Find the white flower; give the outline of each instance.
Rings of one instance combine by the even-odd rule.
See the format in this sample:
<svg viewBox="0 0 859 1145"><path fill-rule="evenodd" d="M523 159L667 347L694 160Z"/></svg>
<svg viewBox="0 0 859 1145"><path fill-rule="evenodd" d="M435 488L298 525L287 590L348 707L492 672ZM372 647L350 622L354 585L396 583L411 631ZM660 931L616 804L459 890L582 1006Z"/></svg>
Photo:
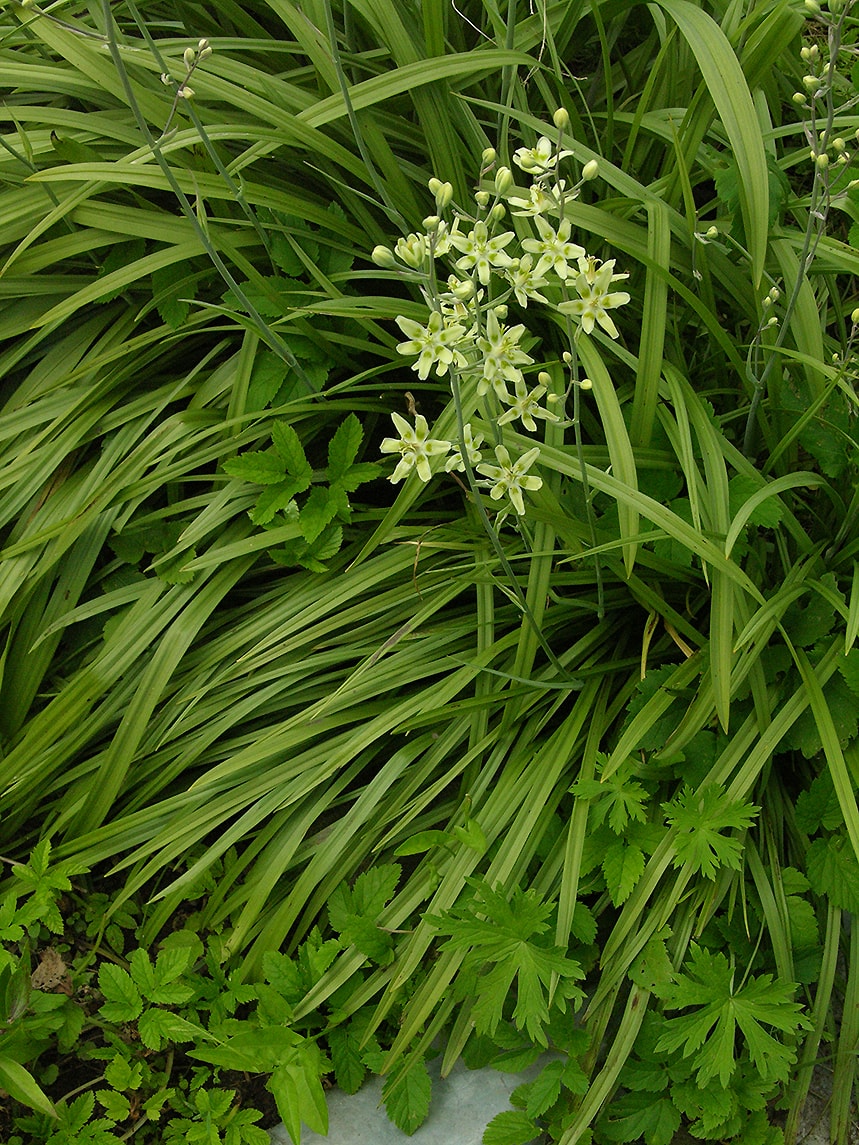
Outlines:
<svg viewBox="0 0 859 1145"><path fill-rule="evenodd" d="M492 387L500 398L507 397L505 381L516 382L522 378L520 366L533 364L533 358L519 348L518 342L525 331L524 324L507 328L499 322L493 309L487 312L486 335L478 339L478 348L482 355L483 376L478 382L477 393L481 397Z"/></svg>
<svg viewBox="0 0 859 1145"><path fill-rule="evenodd" d="M511 462L508 450L502 445L497 445L494 450L499 466L482 464L477 467L479 473L488 478L491 485L490 496L493 500L498 500L507 494L517 514L521 516L525 513L523 491L539 489L542 485L542 479L536 476L528 475L527 471L540 455L539 447L534 447L521 456L515 463Z"/></svg>
<svg viewBox="0 0 859 1145"><path fill-rule="evenodd" d="M531 185L528 198L515 197L508 197L507 201L510 206L518 209L511 211L515 216L535 216L557 210L566 187L566 180L561 180L548 190L537 182ZM571 199L576 197L576 192L570 192L564 197Z"/></svg>
<svg viewBox="0 0 859 1145"><path fill-rule="evenodd" d="M452 232L449 237L450 244L463 254L455 264L457 269L464 270L476 269L478 278L482 285L488 285L492 266L502 268L510 265L513 260L503 249L516 236L512 230L490 238L486 222L478 221L470 232L465 235Z"/></svg>
<svg viewBox="0 0 859 1145"><path fill-rule="evenodd" d="M398 344L397 349L400 354L406 355L415 354L419 355L417 362L413 363L412 368L417 371L419 378L424 379L428 376L431 366L435 363L437 372L441 377L446 373L450 364L465 365L465 357L454 345L465 335L465 327L455 323L445 323L443 315L437 311L432 311L426 328L404 316L397 317L396 322L409 340Z"/></svg>
<svg viewBox="0 0 859 1145"><path fill-rule="evenodd" d="M541 407L538 403L546 392L546 386L538 385L529 393L524 378L516 381L516 396L512 397L508 394L503 395L501 399L512 407L498 418L498 426L507 423L519 418L528 430L535 431L537 427L534 418L539 418L550 421L559 421L558 415Z"/></svg>
<svg viewBox="0 0 859 1145"><path fill-rule="evenodd" d="M399 438L385 438L380 445L380 452L385 453L401 453L401 458L389 480L392 483L400 482L414 467L422 481L428 482L431 477L430 456L446 454L451 449L451 442L444 440L430 438L428 425L424 415L416 415L414 429L400 414L392 413L392 418L399 433Z"/></svg>
<svg viewBox="0 0 859 1145"><path fill-rule="evenodd" d="M611 316L606 312L630 301L630 295L623 291L611 292L611 286L613 282L627 278L628 274L614 274L615 259L601 263L595 258L582 258L579 262L579 273L573 283L580 298L559 304L559 311L579 317L584 332L590 335L596 322L614 339L620 336Z"/></svg>
<svg viewBox="0 0 859 1145"><path fill-rule="evenodd" d="M482 432L473 437L471 424L467 422L464 426L464 439L465 453L472 468L476 467L483 457L479 448L485 438ZM454 444L452 448L452 454L445 463L445 472L457 471L461 472L465 470L461 446Z"/></svg>
<svg viewBox="0 0 859 1145"><path fill-rule="evenodd" d="M532 174L542 174L554 168L560 159L573 154L570 150L565 150L555 153L554 145L548 137L541 137L534 148L523 147L518 149L513 156L513 161L523 170Z"/></svg>
<svg viewBox="0 0 859 1145"><path fill-rule="evenodd" d="M539 288L548 285L547 280L534 274L533 259L532 254L525 254L504 272L505 276L512 286L518 302L523 308L527 308L528 299L546 303L547 299L539 292Z"/></svg>
<svg viewBox="0 0 859 1145"><path fill-rule="evenodd" d="M534 273L538 278L552 268L560 278L565 280L569 272L568 263L586 255L583 247L569 241L571 230L571 222L567 219L562 220L556 232L539 214L533 219L541 238L523 240L522 246L525 250L538 256L538 260Z"/></svg>

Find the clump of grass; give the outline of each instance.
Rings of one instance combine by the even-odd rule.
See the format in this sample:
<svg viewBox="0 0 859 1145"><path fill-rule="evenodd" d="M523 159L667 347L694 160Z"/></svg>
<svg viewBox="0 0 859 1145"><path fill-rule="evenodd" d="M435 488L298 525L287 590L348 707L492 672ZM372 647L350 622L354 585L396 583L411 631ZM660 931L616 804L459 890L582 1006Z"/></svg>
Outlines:
<svg viewBox="0 0 859 1145"><path fill-rule="evenodd" d="M851 7L733 9L717 18L682 0L662 0L658 10L475 4L462 14L429 0L414 9L256 4L210 12L125 3L116 8L11 6L3 17L2 347L4 475L0 492L4 853L20 859L46 834L62 860L122 876L112 911L140 895L154 900L139 936L147 944L212 869L199 924L221 935L223 963L253 981L272 950L296 951L317 924L339 946L291 1009L361 1050L395 1011L399 1030L383 1060L401 1125L420 1121L424 1057L442 1035L445 1062L526 1061L548 1044L565 1056L487 1131L487 1142L669 1140L682 1123L707 1140L773 1134L782 1105L792 1139L816 1061L832 1050L832 1141L847 1140L857 1031L832 1015L855 1009L856 809L856 517L852 145L855 93L845 59L856 38ZM495 212L500 255L484 276L466 237L498 207L525 200L545 139L567 185L555 198L554 232L623 275L624 307L587 324L587 268L576 266L532 297L495 277L514 248L551 277L530 218ZM539 425L512 430L519 372L541 388ZM484 369L504 326L518 344L497 387ZM402 486L368 478L394 452ZM419 355L426 339L457 327L433 362ZM475 280L459 299L443 298L448 273ZM438 215L458 238L440 247Z"/></svg>

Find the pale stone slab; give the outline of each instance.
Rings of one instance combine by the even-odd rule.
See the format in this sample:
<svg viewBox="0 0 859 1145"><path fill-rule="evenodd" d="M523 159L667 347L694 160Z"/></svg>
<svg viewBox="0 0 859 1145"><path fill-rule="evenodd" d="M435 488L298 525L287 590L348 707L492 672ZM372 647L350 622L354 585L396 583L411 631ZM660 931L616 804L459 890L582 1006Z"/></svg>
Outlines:
<svg viewBox="0 0 859 1145"><path fill-rule="evenodd" d="M302 1127L301 1145L404 1145L407 1141L419 1145L480 1145L485 1127L498 1112L510 1109L510 1094L520 1084L533 1078L544 1063L540 1062L526 1073L506 1074L488 1068L469 1071L460 1061L445 1080L439 1080L439 1060L428 1065L433 1081L432 1101L427 1121L409 1138L389 1121L381 1102L382 1079L372 1078L354 1095L347 1095L335 1089L328 1094L329 1118L329 1136L325 1138ZM285 1126L281 1125L270 1131L273 1145L290 1145L291 1140Z"/></svg>

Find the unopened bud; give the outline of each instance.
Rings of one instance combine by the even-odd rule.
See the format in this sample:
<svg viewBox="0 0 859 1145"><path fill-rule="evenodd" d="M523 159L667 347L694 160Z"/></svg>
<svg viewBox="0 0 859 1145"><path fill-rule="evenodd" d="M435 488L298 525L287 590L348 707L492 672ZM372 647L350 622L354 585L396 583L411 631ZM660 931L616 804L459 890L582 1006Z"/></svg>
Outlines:
<svg viewBox="0 0 859 1145"><path fill-rule="evenodd" d="M203 38L198 41L197 50L203 52L210 49L210 43L208 39Z"/></svg>
<svg viewBox="0 0 859 1145"><path fill-rule="evenodd" d="M583 378L579 383L579 388L586 391L592 389L593 385L592 381L588 378Z"/></svg>
<svg viewBox="0 0 859 1145"><path fill-rule="evenodd" d="M565 130L569 127L570 121L570 117L565 108L561 107L553 113L553 121L555 126L560 130Z"/></svg>
<svg viewBox="0 0 859 1145"><path fill-rule="evenodd" d="M595 159L590 159L584 166L582 170L582 179L585 181L590 181L596 178L599 173L599 162Z"/></svg>
<svg viewBox="0 0 859 1145"><path fill-rule="evenodd" d="M395 268L397 264L393 253L387 246L381 245L376 245L371 252L371 258L374 263L381 267L390 269Z"/></svg>
<svg viewBox="0 0 859 1145"><path fill-rule="evenodd" d="M423 235L410 234L405 238L400 238L395 245L395 255L408 265L415 269L422 269L426 255L426 241Z"/></svg>
<svg viewBox="0 0 859 1145"><path fill-rule="evenodd" d="M768 296L774 304L776 302L781 298L781 292L779 288L774 286L769 292Z"/></svg>
<svg viewBox="0 0 859 1145"><path fill-rule="evenodd" d="M844 151L846 146L844 138L838 137L833 140L832 141L831 145L834 151L839 154Z"/></svg>
<svg viewBox="0 0 859 1145"><path fill-rule="evenodd" d="M503 195L513 186L514 178L512 171L509 167L503 166L497 169L495 177L495 188L496 192L499 196Z"/></svg>
<svg viewBox="0 0 859 1145"><path fill-rule="evenodd" d="M496 203L492 208L489 214L490 221L500 221L505 217L506 211L504 204L500 203Z"/></svg>
<svg viewBox="0 0 859 1145"><path fill-rule="evenodd" d="M822 170L827 168L829 164L829 157L826 153L812 154L812 156L817 167Z"/></svg>
<svg viewBox="0 0 859 1145"><path fill-rule="evenodd" d="M430 215L422 220L422 225L427 233L432 233L437 229L441 221L438 215Z"/></svg>
<svg viewBox="0 0 859 1145"><path fill-rule="evenodd" d="M804 76L802 80L803 86L810 92L816 90L819 85L820 81L817 76L809 74Z"/></svg>
<svg viewBox="0 0 859 1145"><path fill-rule="evenodd" d="M507 317L508 311L508 307L504 304L493 307L493 310L498 320L503 322Z"/></svg>
<svg viewBox="0 0 859 1145"><path fill-rule="evenodd" d="M768 321L766 325L769 327L773 327L777 325L779 320L777 316L772 316Z"/></svg>
<svg viewBox="0 0 859 1145"><path fill-rule="evenodd" d="M190 68L193 64L195 60L196 54L194 49L189 47L183 52L183 60L186 68Z"/></svg>
<svg viewBox="0 0 859 1145"><path fill-rule="evenodd" d="M486 168L494 164L497 158L497 153L495 149L491 147L488 147L482 153L482 166Z"/></svg>
<svg viewBox="0 0 859 1145"><path fill-rule="evenodd" d="M537 377L538 383L548 388L552 383L551 375L546 371L540 371Z"/></svg>
<svg viewBox="0 0 859 1145"><path fill-rule="evenodd" d="M800 106L807 104L807 95L803 92L796 92L791 97L792 101L795 105Z"/></svg>
<svg viewBox="0 0 859 1145"><path fill-rule="evenodd" d="M484 191L478 191L475 195L475 200L479 208L484 209L487 207L490 200L490 196L488 192Z"/></svg>
<svg viewBox="0 0 859 1145"><path fill-rule="evenodd" d="M182 85L177 92L177 97L187 100L191 100L195 95L195 91L186 85Z"/></svg>
<svg viewBox="0 0 859 1145"><path fill-rule="evenodd" d="M807 12L814 15L820 14L821 10L820 4L815 0L804 0L804 7Z"/></svg>
<svg viewBox="0 0 859 1145"><path fill-rule="evenodd" d="M854 326L859 325L859 307L852 312L851 316L851 320Z"/></svg>
<svg viewBox="0 0 859 1145"><path fill-rule="evenodd" d="M717 226L711 225L705 233L705 238L712 240L719 236L719 230Z"/></svg>

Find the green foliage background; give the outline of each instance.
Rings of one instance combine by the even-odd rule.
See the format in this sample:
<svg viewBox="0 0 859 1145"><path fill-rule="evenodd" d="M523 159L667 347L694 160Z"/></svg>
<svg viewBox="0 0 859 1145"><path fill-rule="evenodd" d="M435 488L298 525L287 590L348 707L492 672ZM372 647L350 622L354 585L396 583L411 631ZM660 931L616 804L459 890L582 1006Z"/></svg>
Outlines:
<svg viewBox="0 0 859 1145"><path fill-rule="evenodd" d="M0 17L0 298L0 619L2 623L0 853L22 863L44 835L81 890L90 870L111 879L105 926L134 899L148 902L136 939L154 952L175 912L194 902L191 928L217 936L220 962L245 983L262 982L273 951L297 957L318 924L334 945L289 1003L293 1027L330 1049L337 1079L348 1088L367 1067L387 1071L394 1117L412 1131L427 1108L424 1058L441 1034L445 1072L458 1058L519 1064L548 1043L565 1055L487 1134L487 1142L670 1140L682 1121L705 1139L776 1140L766 1109L781 1103L791 1141L818 1058L833 1062L832 1141L846 1141L859 1033L859 934L846 923L858 910L859 547L852 311L856 308L855 191L823 199L793 92L803 90L800 45L827 39L824 25L796 3L537 3L272 0L207 5L103 0L48 9L7 3ZM579 347L593 390L582 409L584 471L563 428L548 425L526 529L503 533L505 552L563 678L520 609L472 503L455 481L371 483L380 441L411 390L428 418L450 433L456 420L444 378L418 383L396 351L395 317L425 314L416 290L370 262L369 251L415 229L433 208L426 180L441 177L467 202L486 146L501 158L548 133L558 106L570 113L572 164L598 159L600 175L566 210L577 234L630 275L619 343L597 334ZM829 83L828 142L859 127L848 66ZM529 327L547 369L561 376L562 330L538 314ZM203 36L215 50L190 76L193 98L177 99L185 51ZM766 326L772 284L791 302L781 327ZM831 13L846 44L855 42L849 7Z"/></svg>

